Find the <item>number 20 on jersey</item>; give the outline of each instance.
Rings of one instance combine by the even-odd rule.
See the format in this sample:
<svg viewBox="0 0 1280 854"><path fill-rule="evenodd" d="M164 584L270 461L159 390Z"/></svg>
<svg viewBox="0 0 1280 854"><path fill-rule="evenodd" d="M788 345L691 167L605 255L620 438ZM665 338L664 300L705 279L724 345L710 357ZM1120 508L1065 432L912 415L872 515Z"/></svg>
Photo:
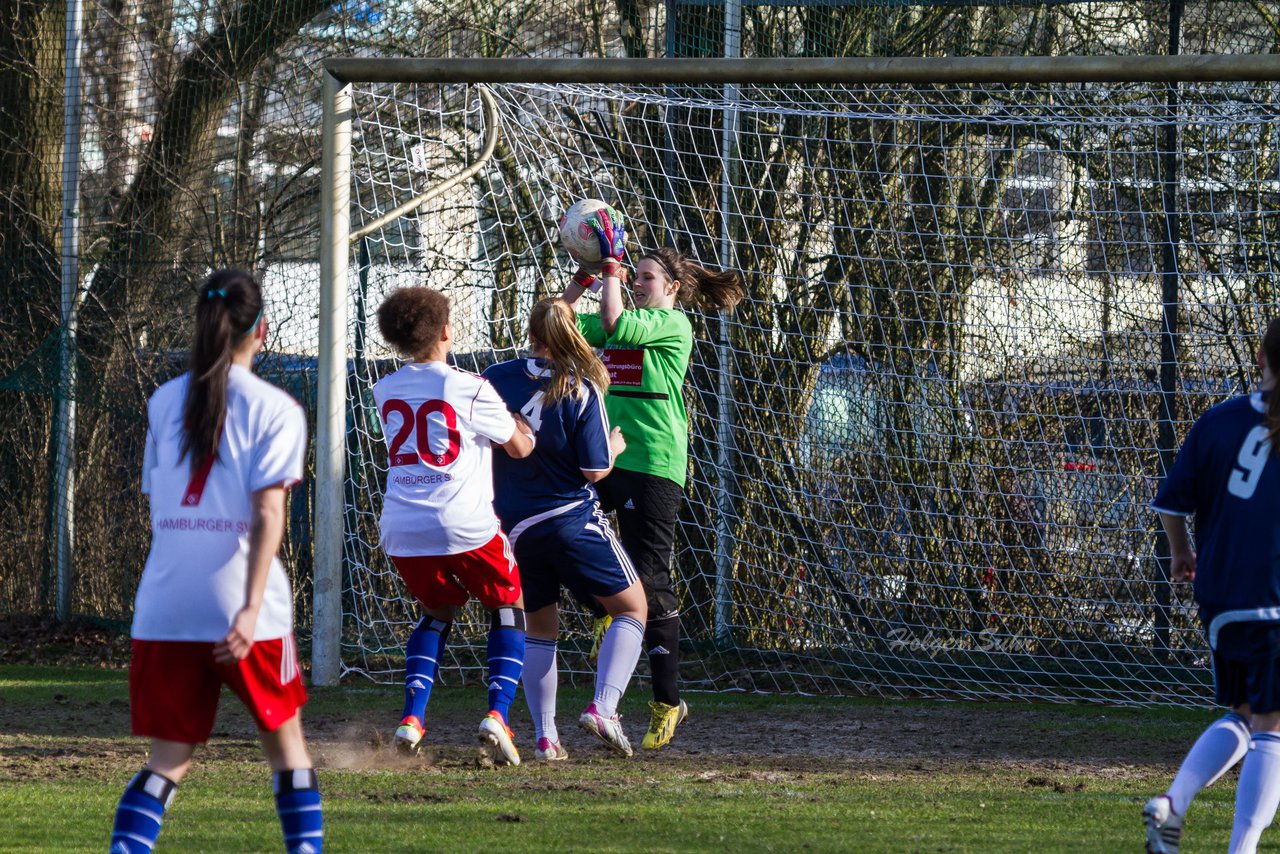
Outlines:
<svg viewBox="0 0 1280 854"><path fill-rule="evenodd" d="M389 463L392 467L413 465L421 462L433 467L446 467L457 459L460 451L461 438L457 423L457 413L450 404L441 400L427 400L415 410L409 402L399 399L389 399L383 405L381 414L384 425L389 425L391 414L397 414L401 417L400 425L392 438L389 448ZM442 426L447 443L446 450L441 453L434 452L431 440L433 426L438 434ZM413 437L416 452L402 453L403 446ZM438 418L430 418L434 414L438 414Z"/></svg>

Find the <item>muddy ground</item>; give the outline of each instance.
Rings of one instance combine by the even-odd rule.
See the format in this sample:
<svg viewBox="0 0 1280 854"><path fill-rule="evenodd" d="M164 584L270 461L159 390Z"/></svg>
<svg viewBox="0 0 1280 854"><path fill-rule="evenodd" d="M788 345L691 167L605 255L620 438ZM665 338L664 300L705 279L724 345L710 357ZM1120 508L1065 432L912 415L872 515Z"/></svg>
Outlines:
<svg viewBox="0 0 1280 854"><path fill-rule="evenodd" d="M1152 710L1036 705L822 699L738 702L731 696L689 692L691 715L670 747L631 760L691 773L786 773L791 770L843 769L868 776L956 771L1024 774L1028 785L1062 785L1054 781L1069 776L1133 776L1172 772L1200 730L1215 715L1210 711ZM129 708L120 682L103 699L72 698L51 688L49 696L14 700L0 695L0 780L44 778L65 773L107 777L136 766L143 746L129 735ZM477 710L459 702L432 703L428 737L431 747L420 757L402 758L387 746L398 709L397 691L361 683L316 698L303 719L319 767L371 769L413 766L428 772L475 764ZM110 669L122 678L128 642L109 630L86 626L56 629L40 623L0 622L0 661ZM251 722L233 698L225 697L213 740L204 750L207 758L248 759L259 756ZM618 760L574 726L576 693L561 702L561 735L575 762L612 762ZM623 702L624 722L637 746L647 720L643 685ZM531 753L532 727L521 701L513 717L519 744ZM479 689L467 689L469 697L482 700Z"/></svg>

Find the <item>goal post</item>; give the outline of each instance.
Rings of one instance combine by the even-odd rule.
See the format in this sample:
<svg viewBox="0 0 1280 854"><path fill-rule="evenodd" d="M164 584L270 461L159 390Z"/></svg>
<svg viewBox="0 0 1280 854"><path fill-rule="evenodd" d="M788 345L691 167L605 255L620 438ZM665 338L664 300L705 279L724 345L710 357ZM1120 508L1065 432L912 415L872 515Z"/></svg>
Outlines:
<svg viewBox="0 0 1280 854"><path fill-rule="evenodd" d="M312 681L318 685L336 685L341 673L340 646L342 612L345 451L347 396L347 307L346 290L350 258L351 138L351 94L348 84L326 73L323 80L320 283L318 304L319 322L316 434L316 478L313 537L313 608Z"/></svg>
<svg viewBox="0 0 1280 854"><path fill-rule="evenodd" d="M347 669L390 679L398 640L379 624L407 626L400 588L376 556L377 429L358 395L387 365L352 363L349 309L352 297L351 217L389 222L375 264L387 288L418 276L470 293L473 351L509 359L519 347L520 308L559 288L551 273L565 270L546 223L573 195L627 196L627 214L647 243L680 242L712 266L739 266L752 278L748 300L734 317L699 314L690 388L692 471L679 552L696 645L693 682L711 687L1149 702L1142 684L1171 667L1179 683L1164 702L1193 702L1202 688L1201 651L1186 597L1170 600L1146 503L1160 418L1176 418L1179 437L1199 410L1246 385L1250 337L1280 292L1280 142L1275 127L1280 55L1193 56L773 59L331 59L325 62L313 661L315 684L333 684ZM422 183L472 161L470 132L488 120L470 86L495 90L503 133L495 163L429 212L390 218ZM1195 237L1176 251L1176 274L1187 278L1181 326L1162 328L1160 216L1186 217ZM1189 168L1166 175L1156 131L1172 123L1187 128ZM1151 379L1164 340L1189 369ZM1164 95L1173 84L1199 87L1172 110ZM731 478L718 477L731 441L742 448Z"/></svg>

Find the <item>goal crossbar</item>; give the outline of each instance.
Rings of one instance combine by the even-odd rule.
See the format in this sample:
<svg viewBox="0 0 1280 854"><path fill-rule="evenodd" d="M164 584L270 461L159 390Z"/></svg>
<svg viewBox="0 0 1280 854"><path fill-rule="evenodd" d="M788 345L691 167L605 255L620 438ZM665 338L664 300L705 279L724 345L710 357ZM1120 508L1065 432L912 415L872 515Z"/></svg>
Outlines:
<svg viewBox="0 0 1280 854"><path fill-rule="evenodd" d="M448 83L749 84L833 84L894 83L898 84L1152 82L1265 81L1280 80L1280 54L1248 54L1244 55L1174 55L1097 56L773 58L643 59L605 58L571 59L367 58L330 58L323 63L327 73L342 83Z"/></svg>

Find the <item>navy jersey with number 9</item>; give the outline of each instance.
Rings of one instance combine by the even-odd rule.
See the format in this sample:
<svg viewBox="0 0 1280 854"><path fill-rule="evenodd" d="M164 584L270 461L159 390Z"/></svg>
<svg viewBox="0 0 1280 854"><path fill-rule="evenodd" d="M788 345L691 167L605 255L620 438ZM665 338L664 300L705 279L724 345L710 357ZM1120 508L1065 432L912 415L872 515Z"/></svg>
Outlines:
<svg viewBox="0 0 1280 854"><path fill-rule="evenodd" d="M1185 516L1194 514L1197 561L1194 589L1202 620L1214 637L1221 626L1232 622L1280 621L1280 463L1271 452L1265 421L1265 396L1261 392L1231 399L1208 410L1196 421L1151 506L1159 512Z"/></svg>
<svg viewBox="0 0 1280 854"><path fill-rule="evenodd" d="M597 500L595 488L583 478L582 471L604 471L610 468L609 426L602 394L591 383L586 383L587 393L580 398L568 397L552 406L543 405L543 392L551 377L548 364L534 359L517 359L492 366L482 373L510 409L521 414L534 430L538 441L531 456L520 461L498 453L494 458L494 508L508 533L520 522L534 523L554 518L578 516L575 511L588 510Z"/></svg>

